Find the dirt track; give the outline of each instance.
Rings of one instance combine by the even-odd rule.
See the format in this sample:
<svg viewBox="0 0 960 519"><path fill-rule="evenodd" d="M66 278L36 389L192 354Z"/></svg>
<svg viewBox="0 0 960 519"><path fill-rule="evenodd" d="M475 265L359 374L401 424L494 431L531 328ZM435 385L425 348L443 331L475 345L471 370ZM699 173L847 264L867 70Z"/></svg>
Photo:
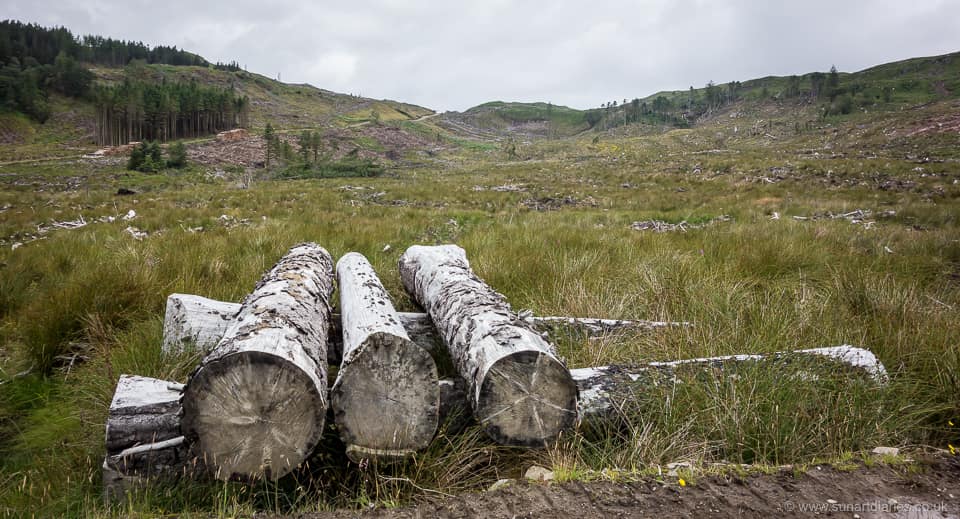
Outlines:
<svg viewBox="0 0 960 519"><path fill-rule="evenodd" d="M539 517L548 518L655 517L843 517L960 518L960 457L930 460L919 474L911 474L909 470L884 467L864 467L851 471L839 471L828 467L814 468L797 478L790 470L743 478L732 476L701 478L693 485L680 487L674 477L664 484L651 480L629 483L596 482L592 483L573 482L551 485L519 483L491 492L471 494L406 508L358 512L346 511L299 516L314 519L355 517L394 518Z"/></svg>

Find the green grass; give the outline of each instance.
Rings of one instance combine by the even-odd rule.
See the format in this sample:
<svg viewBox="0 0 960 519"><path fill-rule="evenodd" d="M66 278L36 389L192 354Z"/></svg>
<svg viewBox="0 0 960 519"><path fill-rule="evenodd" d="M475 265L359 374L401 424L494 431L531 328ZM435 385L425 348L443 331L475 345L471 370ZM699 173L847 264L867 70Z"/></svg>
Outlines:
<svg viewBox="0 0 960 519"><path fill-rule="evenodd" d="M878 445L940 447L960 444L960 412L960 322L960 264L958 135L940 134L911 137L889 129L911 128L950 109L943 104L906 112L863 114L795 132L789 114L781 111L769 137L733 131L739 120L722 117L702 127L652 134L537 141L523 147L522 158L509 160L485 147L444 149L424 165L387 169L382 177L255 181L248 190L204 177L202 169L156 175L128 174L120 167L70 161L5 167L0 184L0 331L0 515L248 515L254 511L283 512L398 504L487 487L501 477L519 477L531 463L552 466L567 479L645 473L673 461L800 465L826 459L841 463ZM886 365L892 378L884 388L822 372L802 377L803 366L759 366L730 375L690 373L638 395L624 411L627 423L604 432L572 432L550 449L529 451L493 446L478 429L438 437L426 452L399 466L359 469L347 461L332 431L308 465L273 486L165 481L131 497L125 506L108 509L99 498L104 419L117 377L125 372L184 381L197 361L197 354L165 355L160 350L164 300L173 291L238 302L290 245L316 240L336 257L353 250L368 256L400 310L413 310L396 273L397 258L409 245L456 242L465 248L474 270L518 308L541 314L692 321L696 327L591 340L558 336L558 349L572 367L852 344L872 349ZM55 230L12 251L12 244L50 221L124 214L132 208L139 216L131 222L93 223L78 230ZM630 230L636 220L704 222L722 213L734 217L697 230L662 234ZM796 220L791 217L856 210L897 211L868 227L843 220ZM539 212L524 206L526 198L567 197L595 202ZM123 230L130 224L151 234L139 242ZM524 192L496 192L489 187L521 183ZM767 184L772 167L788 171L786 178ZM914 182L908 188L880 188L888 180ZM248 223L230 227L219 220L224 214ZM120 185L138 190L135 196L116 197ZM716 133L727 135L719 153Z"/></svg>

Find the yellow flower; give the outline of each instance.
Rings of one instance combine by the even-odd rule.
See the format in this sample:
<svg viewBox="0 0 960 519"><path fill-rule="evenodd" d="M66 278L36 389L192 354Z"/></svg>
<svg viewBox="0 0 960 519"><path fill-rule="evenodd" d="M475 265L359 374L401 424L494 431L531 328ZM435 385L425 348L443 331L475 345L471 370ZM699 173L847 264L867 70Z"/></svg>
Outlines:
<svg viewBox="0 0 960 519"><path fill-rule="evenodd" d="M952 455L956 455L957 453L957 449L952 445L948 444L948 446L949 450Z"/></svg>
<svg viewBox="0 0 960 519"><path fill-rule="evenodd" d="M952 420L948 420L948 425L952 427L953 426L955 426L954 422Z"/></svg>
<svg viewBox="0 0 960 519"><path fill-rule="evenodd" d="M686 486L686 482L684 479L680 478L678 482L681 487L685 487ZM953 449L951 446L951 450Z"/></svg>

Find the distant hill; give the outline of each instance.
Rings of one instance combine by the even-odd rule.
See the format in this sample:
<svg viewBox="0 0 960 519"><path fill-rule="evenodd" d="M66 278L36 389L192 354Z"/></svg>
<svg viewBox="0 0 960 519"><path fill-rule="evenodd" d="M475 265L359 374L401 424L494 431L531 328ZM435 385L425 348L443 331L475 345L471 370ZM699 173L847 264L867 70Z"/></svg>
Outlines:
<svg viewBox="0 0 960 519"><path fill-rule="evenodd" d="M194 82L201 87L221 92L248 104L242 122L253 128L262 128L268 121L281 130L313 128L348 128L379 122L415 120L434 113L427 108L389 100L377 100L333 92L305 84L287 84L241 69L236 62L213 64L196 54L169 46L150 47L138 42L130 42L97 36L77 37L64 27L51 28L8 20L0 22L0 142L9 146L0 159L20 160L57 155L71 155L92 147L95 140L103 140L95 128L103 116L102 103L104 88L132 81L145 85ZM137 100L140 112L149 105L168 101ZM142 87L131 90L137 96Z"/></svg>
<svg viewBox="0 0 960 519"><path fill-rule="evenodd" d="M761 105L795 112L802 108L804 120L814 117L841 117L864 111L890 111L943 99L960 97L960 52L938 56L908 59L876 66L854 73L809 72L801 75L781 77L773 76L721 84L709 84L700 88L659 92L645 97L607 102L595 109L581 110L541 103L491 102L461 112L446 113L435 123L474 138L504 138L512 136L528 138L564 137L578 134L589 129L601 131L640 125L651 131L658 129L685 128L709 122L718 114L736 108L749 111Z"/></svg>

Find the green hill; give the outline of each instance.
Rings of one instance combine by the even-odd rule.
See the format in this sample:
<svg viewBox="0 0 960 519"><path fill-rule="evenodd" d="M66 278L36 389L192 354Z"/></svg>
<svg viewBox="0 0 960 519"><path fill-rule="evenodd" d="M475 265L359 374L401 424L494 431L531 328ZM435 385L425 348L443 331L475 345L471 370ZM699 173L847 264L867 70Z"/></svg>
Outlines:
<svg viewBox="0 0 960 519"><path fill-rule="evenodd" d="M781 77L773 76L681 90L664 91L623 103L614 101L593 109L581 110L541 103L489 102L461 112L446 113L439 123L447 129L477 138L532 137L564 137L578 134L589 129L602 131L637 125L645 126L647 132L715 123L717 114L732 112L763 113L765 118L791 118L800 124L829 117L841 117L866 112L886 112L960 96L960 52L940 56L916 58L881 65L852 73L809 72L801 75Z"/></svg>

